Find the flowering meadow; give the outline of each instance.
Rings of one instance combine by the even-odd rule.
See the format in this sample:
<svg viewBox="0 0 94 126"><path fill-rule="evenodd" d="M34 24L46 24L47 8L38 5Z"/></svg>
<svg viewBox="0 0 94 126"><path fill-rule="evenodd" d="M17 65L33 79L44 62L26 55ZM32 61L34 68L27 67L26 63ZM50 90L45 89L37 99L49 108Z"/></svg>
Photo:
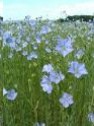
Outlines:
<svg viewBox="0 0 94 126"><path fill-rule="evenodd" d="M63 22L63 23L47 20L43 20L39 19L33 20L27 17L22 21L13 21L11 20L0 22L0 82L1 86L0 91L4 93L0 95L0 125L7 126L94 126L94 22L82 22L78 21L72 22Z"/></svg>

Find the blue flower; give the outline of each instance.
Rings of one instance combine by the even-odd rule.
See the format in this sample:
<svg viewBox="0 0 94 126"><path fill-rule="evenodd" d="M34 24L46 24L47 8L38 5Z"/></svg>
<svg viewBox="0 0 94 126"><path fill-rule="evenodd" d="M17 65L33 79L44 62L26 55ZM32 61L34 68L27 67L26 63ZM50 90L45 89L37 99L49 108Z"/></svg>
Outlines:
<svg viewBox="0 0 94 126"><path fill-rule="evenodd" d="M50 26L49 28L47 25L43 25L45 26L42 26L40 33L42 34L46 34L50 32L51 32Z"/></svg>
<svg viewBox="0 0 94 126"><path fill-rule="evenodd" d="M16 44L15 43L15 38L12 37L10 31L9 33L8 31L4 33L3 36L3 41L4 45L7 45L11 47L11 48L15 48Z"/></svg>
<svg viewBox="0 0 94 126"><path fill-rule="evenodd" d="M24 41L22 45L22 49L23 48L27 47L28 43Z"/></svg>
<svg viewBox="0 0 94 126"><path fill-rule="evenodd" d="M51 82L48 76L44 75L41 82L41 86L44 92L47 92L49 94L52 92L53 88L51 84Z"/></svg>
<svg viewBox="0 0 94 126"><path fill-rule="evenodd" d="M38 34L36 37L36 41L37 43L41 43L41 38Z"/></svg>
<svg viewBox="0 0 94 126"><path fill-rule="evenodd" d="M92 112L88 114L88 118L90 122L94 123L94 113Z"/></svg>
<svg viewBox="0 0 94 126"><path fill-rule="evenodd" d="M32 60L33 58L36 59L38 58L38 56L36 52L32 52L27 56L27 60Z"/></svg>
<svg viewBox="0 0 94 126"><path fill-rule="evenodd" d="M65 78L65 77L60 71L59 73L54 71L52 71L49 76L51 82L56 83L57 84Z"/></svg>
<svg viewBox="0 0 94 126"><path fill-rule="evenodd" d="M65 92L66 93L62 94L61 99L60 97L59 101L63 106L63 107L67 108L74 103L73 98L73 96Z"/></svg>
<svg viewBox="0 0 94 126"><path fill-rule="evenodd" d="M10 33L11 32L6 31L8 32L6 32L3 34L3 38L6 42L7 43L12 43L13 39L12 41L12 37Z"/></svg>
<svg viewBox="0 0 94 126"><path fill-rule="evenodd" d="M36 25L36 20L29 20L29 24L33 27L37 26Z"/></svg>
<svg viewBox="0 0 94 126"><path fill-rule="evenodd" d="M61 72L56 72L56 71L55 72L53 66L51 64L47 64L43 66L43 69L42 72L46 72L48 74L43 76L42 81L41 81L41 86L42 86L43 90L49 93L51 93L53 88L52 86L53 83L57 84L65 78L65 76ZM49 92L50 91L50 92Z"/></svg>
<svg viewBox="0 0 94 126"><path fill-rule="evenodd" d="M77 61L73 61L70 63L70 67L68 71L69 72L73 74L74 74L75 77L80 78L82 75L87 74L88 74L88 73L85 67L85 64L78 63Z"/></svg>
<svg viewBox="0 0 94 126"><path fill-rule="evenodd" d="M77 57L79 60L84 54L84 50L82 49L80 49L76 52L75 57Z"/></svg>
<svg viewBox="0 0 94 126"><path fill-rule="evenodd" d="M17 95L17 91L16 93L14 89L12 89L10 90L5 93L5 92L4 90L4 94L6 94L6 97L7 99L12 101L16 99Z"/></svg>
<svg viewBox="0 0 94 126"><path fill-rule="evenodd" d="M60 39L59 37L58 42L55 49L57 50L55 51L58 51L62 56L63 54L63 58L64 57L69 54L69 53L73 51L72 42L71 38L68 37L67 39Z"/></svg>
<svg viewBox="0 0 94 126"><path fill-rule="evenodd" d="M51 73L53 70L53 66L51 64L47 64L43 66L43 68L42 72L44 72Z"/></svg>

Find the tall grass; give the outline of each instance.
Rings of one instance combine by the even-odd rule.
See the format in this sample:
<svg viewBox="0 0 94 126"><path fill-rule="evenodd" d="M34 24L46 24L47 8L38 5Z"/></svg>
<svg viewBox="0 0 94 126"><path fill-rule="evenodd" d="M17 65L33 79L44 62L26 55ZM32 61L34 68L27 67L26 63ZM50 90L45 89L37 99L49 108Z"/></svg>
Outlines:
<svg viewBox="0 0 94 126"><path fill-rule="evenodd" d="M0 93L0 118L2 118L2 126L33 126L37 123L45 123L46 126L94 126L93 122L89 121L88 116L89 112L94 112L94 27L93 23L77 22L71 23L67 22L61 24L48 21L43 22L41 21L36 21L34 26L31 21L15 22L10 21L8 22L3 22L1 25L2 36L6 31L10 32L15 39L16 47L14 48L10 47L9 44L5 43L4 36L0 39L0 56L1 54L0 63L0 80L1 86L7 90L14 89L17 93L17 97L12 101L7 99L6 95L2 97ZM44 73L42 71L44 64L53 64L53 66L56 71L61 71L65 75L65 79L58 84L53 84L53 90L51 94L44 92L40 84ZM73 43L72 43L74 50L69 54L65 57L58 53L55 49L57 42L57 37L59 36L64 39L70 36L72 39ZM77 79L75 76L68 72L69 64L72 61L77 61L80 63L84 63L89 74L84 75ZM70 93L73 97L74 102L70 107L66 108L60 104L59 99L64 92ZM37 52L38 57L31 60L27 60L27 55L23 56L22 52L25 51L29 54L33 51ZM41 27L45 25L47 26L52 30L44 34L40 34ZM84 54L79 58L76 57L75 54L79 49L84 49ZM39 44L36 40L37 35L41 36ZM46 52L45 48L49 48L50 52ZM25 42L26 46L23 46ZM1 93L1 87L0 90ZM2 116L3 113L3 118Z"/></svg>

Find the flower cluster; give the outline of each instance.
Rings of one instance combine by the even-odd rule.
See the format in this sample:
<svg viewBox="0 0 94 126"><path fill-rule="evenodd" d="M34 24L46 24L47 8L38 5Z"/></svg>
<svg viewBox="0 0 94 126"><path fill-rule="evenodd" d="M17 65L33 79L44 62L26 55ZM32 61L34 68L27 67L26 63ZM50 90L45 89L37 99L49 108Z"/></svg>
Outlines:
<svg viewBox="0 0 94 126"><path fill-rule="evenodd" d="M43 89L43 91L47 92L49 94L52 92L53 88L52 84L55 83L56 84L60 83L60 81L64 80L65 76L60 72L56 72L52 66L51 64L48 64L44 65L44 66L42 71L47 73L47 75L44 75L42 78L41 82L41 86Z"/></svg>

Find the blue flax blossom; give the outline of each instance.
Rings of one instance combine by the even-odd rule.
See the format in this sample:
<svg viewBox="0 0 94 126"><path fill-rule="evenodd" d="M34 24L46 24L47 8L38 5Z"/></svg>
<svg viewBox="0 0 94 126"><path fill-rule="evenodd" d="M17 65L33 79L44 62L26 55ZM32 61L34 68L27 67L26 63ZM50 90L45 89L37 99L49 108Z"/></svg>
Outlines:
<svg viewBox="0 0 94 126"><path fill-rule="evenodd" d="M94 123L94 113L92 112L88 114L88 118L90 122Z"/></svg>
<svg viewBox="0 0 94 126"><path fill-rule="evenodd" d="M28 43L24 41L22 45L22 49L23 48L27 47Z"/></svg>
<svg viewBox="0 0 94 126"><path fill-rule="evenodd" d="M37 38L35 38L37 43L41 43L41 38L38 34L36 37Z"/></svg>
<svg viewBox="0 0 94 126"><path fill-rule="evenodd" d="M36 52L32 52L27 56L27 60L37 59L38 57L38 56Z"/></svg>
<svg viewBox="0 0 94 126"><path fill-rule="evenodd" d="M3 44L6 45L7 45L12 48L15 48L16 44L15 43L15 38L10 35L12 34L8 31L4 33L3 36Z"/></svg>
<svg viewBox="0 0 94 126"><path fill-rule="evenodd" d="M43 66L43 68L42 72L46 72L48 75L50 82L56 83L57 84L66 77L60 72L56 72L53 67L52 64L47 64Z"/></svg>
<svg viewBox="0 0 94 126"><path fill-rule="evenodd" d="M44 72L51 73L53 70L53 66L51 64L47 64L43 66L43 68L42 72Z"/></svg>
<svg viewBox="0 0 94 126"><path fill-rule="evenodd" d="M60 104L61 103L64 108L67 108L74 103L73 98L73 96L65 92L61 97L59 100Z"/></svg>
<svg viewBox="0 0 94 126"><path fill-rule="evenodd" d="M76 52L75 57L79 58L78 59L82 58L82 57L84 54L84 50L82 49L80 49Z"/></svg>
<svg viewBox="0 0 94 126"><path fill-rule="evenodd" d="M8 100L12 100L11 101L15 100L17 96L17 91L16 93L14 89L12 89L7 92L7 96L6 96Z"/></svg>
<svg viewBox="0 0 94 126"><path fill-rule="evenodd" d="M45 25L43 25L40 32L42 34L46 34L50 32L51 32L51 28L49 26Z"/></svg>
<svg viewBox="0 0 94 126"><path fill-rule="evenodd" d="M17 93L14 89L8 90L7 91L4 87L3 92L3 97L5 94L7 99L12 101L16 99L17 95Z"/></svg>
<svg viewBox="0 0 94 126"><path fill-rule="evenodd" d="M42 72L46 72L46 75L43 76L41 83L41 85L43 89L43 91L48 93L49 95L51 93L53 89L52 85L53 83L57 84L65 78L65 76L60 72L58 72L54 71L54 69L52 65L53 64L47 64L43 66Z"/></svg>
<svg viewBox="0 0 94 126"><path fill-rule="evenodd" d="M36 25L36 20L29 20L29 24L33 27L37 26Z"/></svg>
<svg viewBox="0 0 94 126"><path fill-rule="evenodd" d="M41 82L41 86L44 92L47 92L49 94L52 92L53 88L51 84L51 82L48 76L44 75Z"/></svg>
<svg viewBox="0 0 94 126"><path fill-rule="evenodd" d="M60 39L59 37L58 42L55 49L57 50L55 51L58 51L62 56L63 54L63 58L64 57L69 54L69 53L73 51L72 43L72 39L69 37L65 39Z"/></svg>
<svg viewBox="0 0 94 126"><path fill-rule="evenodd" d="M51 82L55 83L56 84L57 84L65 78L65 77L60 71L59 73L55 71L52 71L49 76Z"/></svg>
<svg viewBox="0 0 94 126"><path fill-rule="evenodd" d="M79 63L77 61L73 61L70 63L70 67L68 71L69 72L73 74L74 74L75 77L79 78L83 75L88 74L88 73L85 67L85 64Z"/></svg>

